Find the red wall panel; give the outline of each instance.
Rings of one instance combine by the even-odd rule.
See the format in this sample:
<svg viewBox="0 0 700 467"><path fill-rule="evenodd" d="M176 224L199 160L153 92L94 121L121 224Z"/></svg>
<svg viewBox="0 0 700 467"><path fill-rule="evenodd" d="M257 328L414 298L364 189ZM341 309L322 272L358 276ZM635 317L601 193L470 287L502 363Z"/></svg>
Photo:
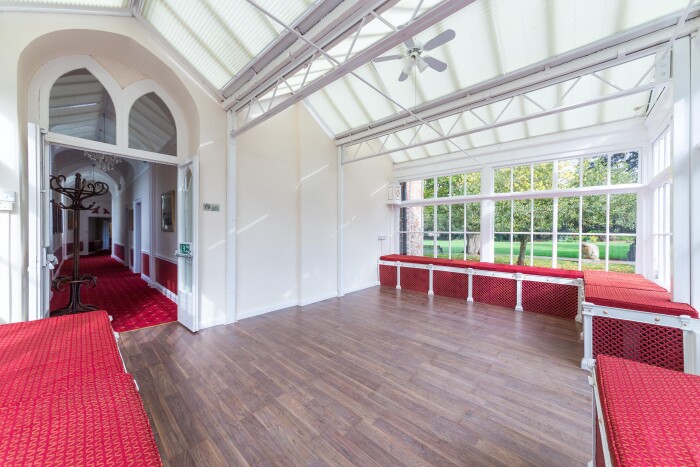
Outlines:
<svg viewBox="0 0 700 467"><path fill-rule="evenodd" d="M177 263L156 256L155 263L155 278L156 282L177 295L178 269Z"/></svg>
<svg viewBox="0 0 700 467"><path fill-rule="evenodd" d="M116 257L123 261L125 261L125 246L117 243L114 243L114 247L113 252Z"/></svg>
<svg viewBox="0 0 700 467"><path fill-rule="evenodd" d="M145 253L142 253L142 261L141 270L142 274L148 277L150 277L150 259L149 254Z"/></svg>
<svg viewBox="0 0 700 467"><path fill-rule="evenodd" d="M66 244L66 254L67 256L71 256L73 253L73 243L71 242Z"/></svg>

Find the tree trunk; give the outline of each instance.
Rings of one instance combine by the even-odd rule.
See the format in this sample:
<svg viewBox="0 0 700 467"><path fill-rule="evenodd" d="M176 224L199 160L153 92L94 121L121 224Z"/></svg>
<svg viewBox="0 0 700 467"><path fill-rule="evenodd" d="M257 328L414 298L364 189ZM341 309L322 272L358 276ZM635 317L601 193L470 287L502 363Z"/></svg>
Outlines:
<svg viewBox="0 0 700 467"><path fill-rule="evenodd" d="M520 243L520 247L518 255L517 265L521 265L520 266L524 265L525 261L525 257L526 249L529 237L529 235L520 235L519 238Z"/></svg>

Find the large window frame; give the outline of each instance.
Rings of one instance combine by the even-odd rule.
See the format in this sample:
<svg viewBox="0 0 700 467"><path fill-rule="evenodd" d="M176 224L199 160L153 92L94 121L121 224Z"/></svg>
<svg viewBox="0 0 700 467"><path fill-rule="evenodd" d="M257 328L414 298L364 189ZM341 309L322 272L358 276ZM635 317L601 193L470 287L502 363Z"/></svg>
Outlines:
<svg viewBox="0 0 700 467"><path fill-rule="evenodd" d="M651 174L652 178L649 182L649 187L651 191L651 223L650 230L652 246L651 269L651 278L661 286L670 289L671 277L671 242L672 238L671 219L671 181L672 177L670 167L672 151L672 136L671 127L667 126L652 144L651 151Z"/></svg>

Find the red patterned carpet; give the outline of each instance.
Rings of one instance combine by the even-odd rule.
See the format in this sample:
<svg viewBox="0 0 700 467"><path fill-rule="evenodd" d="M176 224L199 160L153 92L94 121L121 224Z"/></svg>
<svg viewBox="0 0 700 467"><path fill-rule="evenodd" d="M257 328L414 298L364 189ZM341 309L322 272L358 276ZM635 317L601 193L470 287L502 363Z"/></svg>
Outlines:
<svg viewBox="0 0 700 467"><path fill-rule="evenodd" d="M93 288L83 287L82 294L82 303L95 305L106 311L113 317L112 325L114 330L118 332L128 331L176 321L177 317L177 305L155 289L151 288L138 274L131 273L128 268L111 258L108 253L80 258L80 274L93 274L98 279L97 286ZM51 310L60 309L68 303L69 291L67 287L63 292L54 292L51 302ZM72 260L65 260L60 272L61 275L70 275L72 271Z"/></svg>

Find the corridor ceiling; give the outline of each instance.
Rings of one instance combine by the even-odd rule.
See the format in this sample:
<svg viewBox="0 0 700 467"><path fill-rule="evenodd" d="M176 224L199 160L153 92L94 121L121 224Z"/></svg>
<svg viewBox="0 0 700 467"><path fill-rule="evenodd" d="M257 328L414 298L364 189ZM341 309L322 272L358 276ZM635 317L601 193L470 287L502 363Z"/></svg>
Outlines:
<svg viewBox="0 0 700 467"><path fill-rule="evenodd" d="M621 120L646 117L669 81L667 45L688 22L698 17L698 1L676 0L301 0L59 0L28 1L0 0L0 10L70 11L134 16L222 102L223 107L237 112L237 132L245 131L302 99L345 150L344 162L388 154L396 163L456 152L503 142ZM399 83L400 62L371 63L377 55L406 54L406 39L426 40L448 29L456 31L456 39L430 53L449 65L445 74L427 70ZM585 61L578 69L569 65ZM522 86L507 86L522 81Z"/></svg>

